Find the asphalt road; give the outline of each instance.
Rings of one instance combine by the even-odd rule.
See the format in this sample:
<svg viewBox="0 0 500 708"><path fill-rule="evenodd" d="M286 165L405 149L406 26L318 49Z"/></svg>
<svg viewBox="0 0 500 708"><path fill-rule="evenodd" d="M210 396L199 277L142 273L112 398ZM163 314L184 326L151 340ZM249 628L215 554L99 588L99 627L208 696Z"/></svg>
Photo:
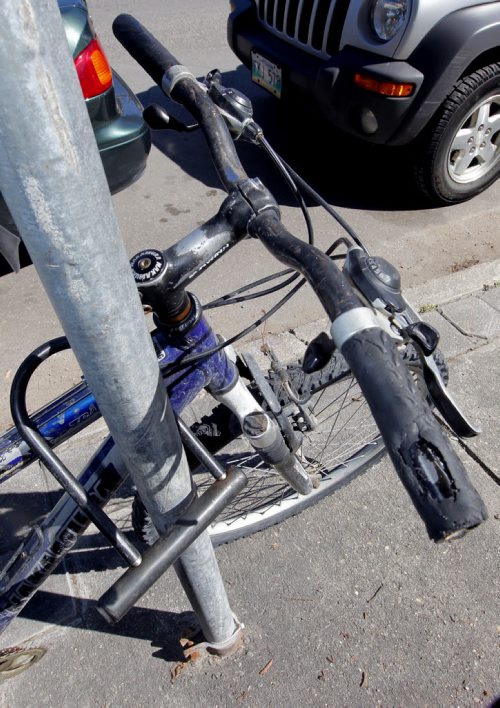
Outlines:
<svg viewBox="0 0 500 708"><path fill-rule="evenodd" d="M286 107L251 83L248 71L241 66L226 43L226 22L228 7L226 0L192 0L187 4L181 0L89 1L90 11L112 65L122 75L145 103L165 100L142 69L128 55L112 34L111 23L118 12L131 12L156 33L172 52L199 77L216 66L222 71L225 83L246 91L254 101L255 114L271 141L290 163L305 175L356 229L374 253L384 256L401 268L404 286L411 286L478 262L490 261L500 256L500 241L497 230L500 183L468 203L447 208L427 209L411 191L408 163L400 154L363 147L338 135L314 115ZM156 133L146 172L136 184L113 198L128 253L132 255L143 247L166 247L214 214L224 196L200 134ZM6 406L9 381L22 358L43 340L60 334L60 328L32 267L0 279L0 297L2 304L2 349L0 353L0 379L2 383L0 426L8 421ZM278 266L257 242L243 243L217 263L195 283L193 289L204 302L273 270ZM264 157L245 145L240 152L249 175L259 175L282 203L285 223L296 234L306 236L302 217L277 175ZM321 312L311 291L304 291L266 326L266 331L278 332L316 318ZM234 334L272 304L271 298L216 311L212 321L226 335ZM55 369L48 364L43 377L33 385L33 405L40 405L55 383L65 387L79 376L70 359ZM316 206L312 210L318 246L325 248L342 233L338 226ZM180 117L185 116L179 105L172 105L171 112Z"/></svg>

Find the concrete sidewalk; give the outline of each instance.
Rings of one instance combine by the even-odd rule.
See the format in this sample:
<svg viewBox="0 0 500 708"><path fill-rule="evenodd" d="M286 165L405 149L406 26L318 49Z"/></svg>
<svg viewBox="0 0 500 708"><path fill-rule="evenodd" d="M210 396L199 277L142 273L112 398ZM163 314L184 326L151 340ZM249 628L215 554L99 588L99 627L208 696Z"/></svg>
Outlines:
<svg viewBox="0 0 500 708"><path fill-rule="evenodd" d="M92 604L123 570L115 553L100 548L101 539L91 531L2 637L1 648L22 644L46 647L47 655L27 672L0 684L0 705L24 708L28 706L88 706L233 705L270 706L301 705L362 706L383 705L448 706L491 705L500 694L500 532L500 472L498 426L500 406L500 265L500 261L470 268L406 292L408 298L442 334L441 347L450 359L450 389L471 420L482 425L483 435L457 448L489 509L489 521L454 544L433 545L387 460L302 515L252 537L216 550L234 610L247 627L245 647L239 654L223 660L213 657L183 666L176 638L193 617L173 572L168 572L118 625L110 629L97 614ZM28 519L53 486L36 466L1 486L2 528L22 526L22 513ZM322 323L314 323L270 338L274 348L297 357ZM75 468L101 430L99 424L63 452L70 466ZM126 517L127 511L118 500L113 510L114 518ZM252 349L259 354L259 342Z"/></svg>

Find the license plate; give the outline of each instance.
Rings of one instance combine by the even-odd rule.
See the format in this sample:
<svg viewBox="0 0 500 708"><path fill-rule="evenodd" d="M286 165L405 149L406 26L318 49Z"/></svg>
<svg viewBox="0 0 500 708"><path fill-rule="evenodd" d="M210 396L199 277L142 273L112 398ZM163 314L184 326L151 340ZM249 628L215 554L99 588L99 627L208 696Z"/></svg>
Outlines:
<svg viewBox="0 0 500 708"><path fill-rule="evenodd" d="M282 84L282 73L281 68L256 52L252 50L252 80L256 83L263 87L278 98L281 96Z"/></svg>

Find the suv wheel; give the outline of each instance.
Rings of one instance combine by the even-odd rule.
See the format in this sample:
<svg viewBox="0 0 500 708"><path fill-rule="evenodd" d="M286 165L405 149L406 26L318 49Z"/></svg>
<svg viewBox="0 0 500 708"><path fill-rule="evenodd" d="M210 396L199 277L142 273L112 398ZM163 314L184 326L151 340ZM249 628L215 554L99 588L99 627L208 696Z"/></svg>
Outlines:
<svg viewBox="0 0 500 708"><path fill-rule="evenodd" d="M420 158L416 165L416 176L418 185L433 201L443 203L457 203L468 199L480 193L496 180L500 172L500 64L493 64L476 71L463 79L444 103L426 134L425 145Z"/></svg>

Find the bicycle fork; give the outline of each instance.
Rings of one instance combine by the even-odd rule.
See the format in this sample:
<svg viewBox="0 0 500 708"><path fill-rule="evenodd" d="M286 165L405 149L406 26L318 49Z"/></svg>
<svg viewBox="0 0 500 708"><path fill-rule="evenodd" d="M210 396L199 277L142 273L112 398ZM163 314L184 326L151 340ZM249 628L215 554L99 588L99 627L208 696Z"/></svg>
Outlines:
<svg viewBox="0 0 500 708"><path fill-rule="evenodd" d="M292 487L301 494L305 495L310 493L313 487L311 479L297 458L288 447L277 423L257 402L238 376L233 386L229 391L221 393L213 393L215 399L227 406L238 419L244 435L249 443L267 464L274 467Z"/></svg>

